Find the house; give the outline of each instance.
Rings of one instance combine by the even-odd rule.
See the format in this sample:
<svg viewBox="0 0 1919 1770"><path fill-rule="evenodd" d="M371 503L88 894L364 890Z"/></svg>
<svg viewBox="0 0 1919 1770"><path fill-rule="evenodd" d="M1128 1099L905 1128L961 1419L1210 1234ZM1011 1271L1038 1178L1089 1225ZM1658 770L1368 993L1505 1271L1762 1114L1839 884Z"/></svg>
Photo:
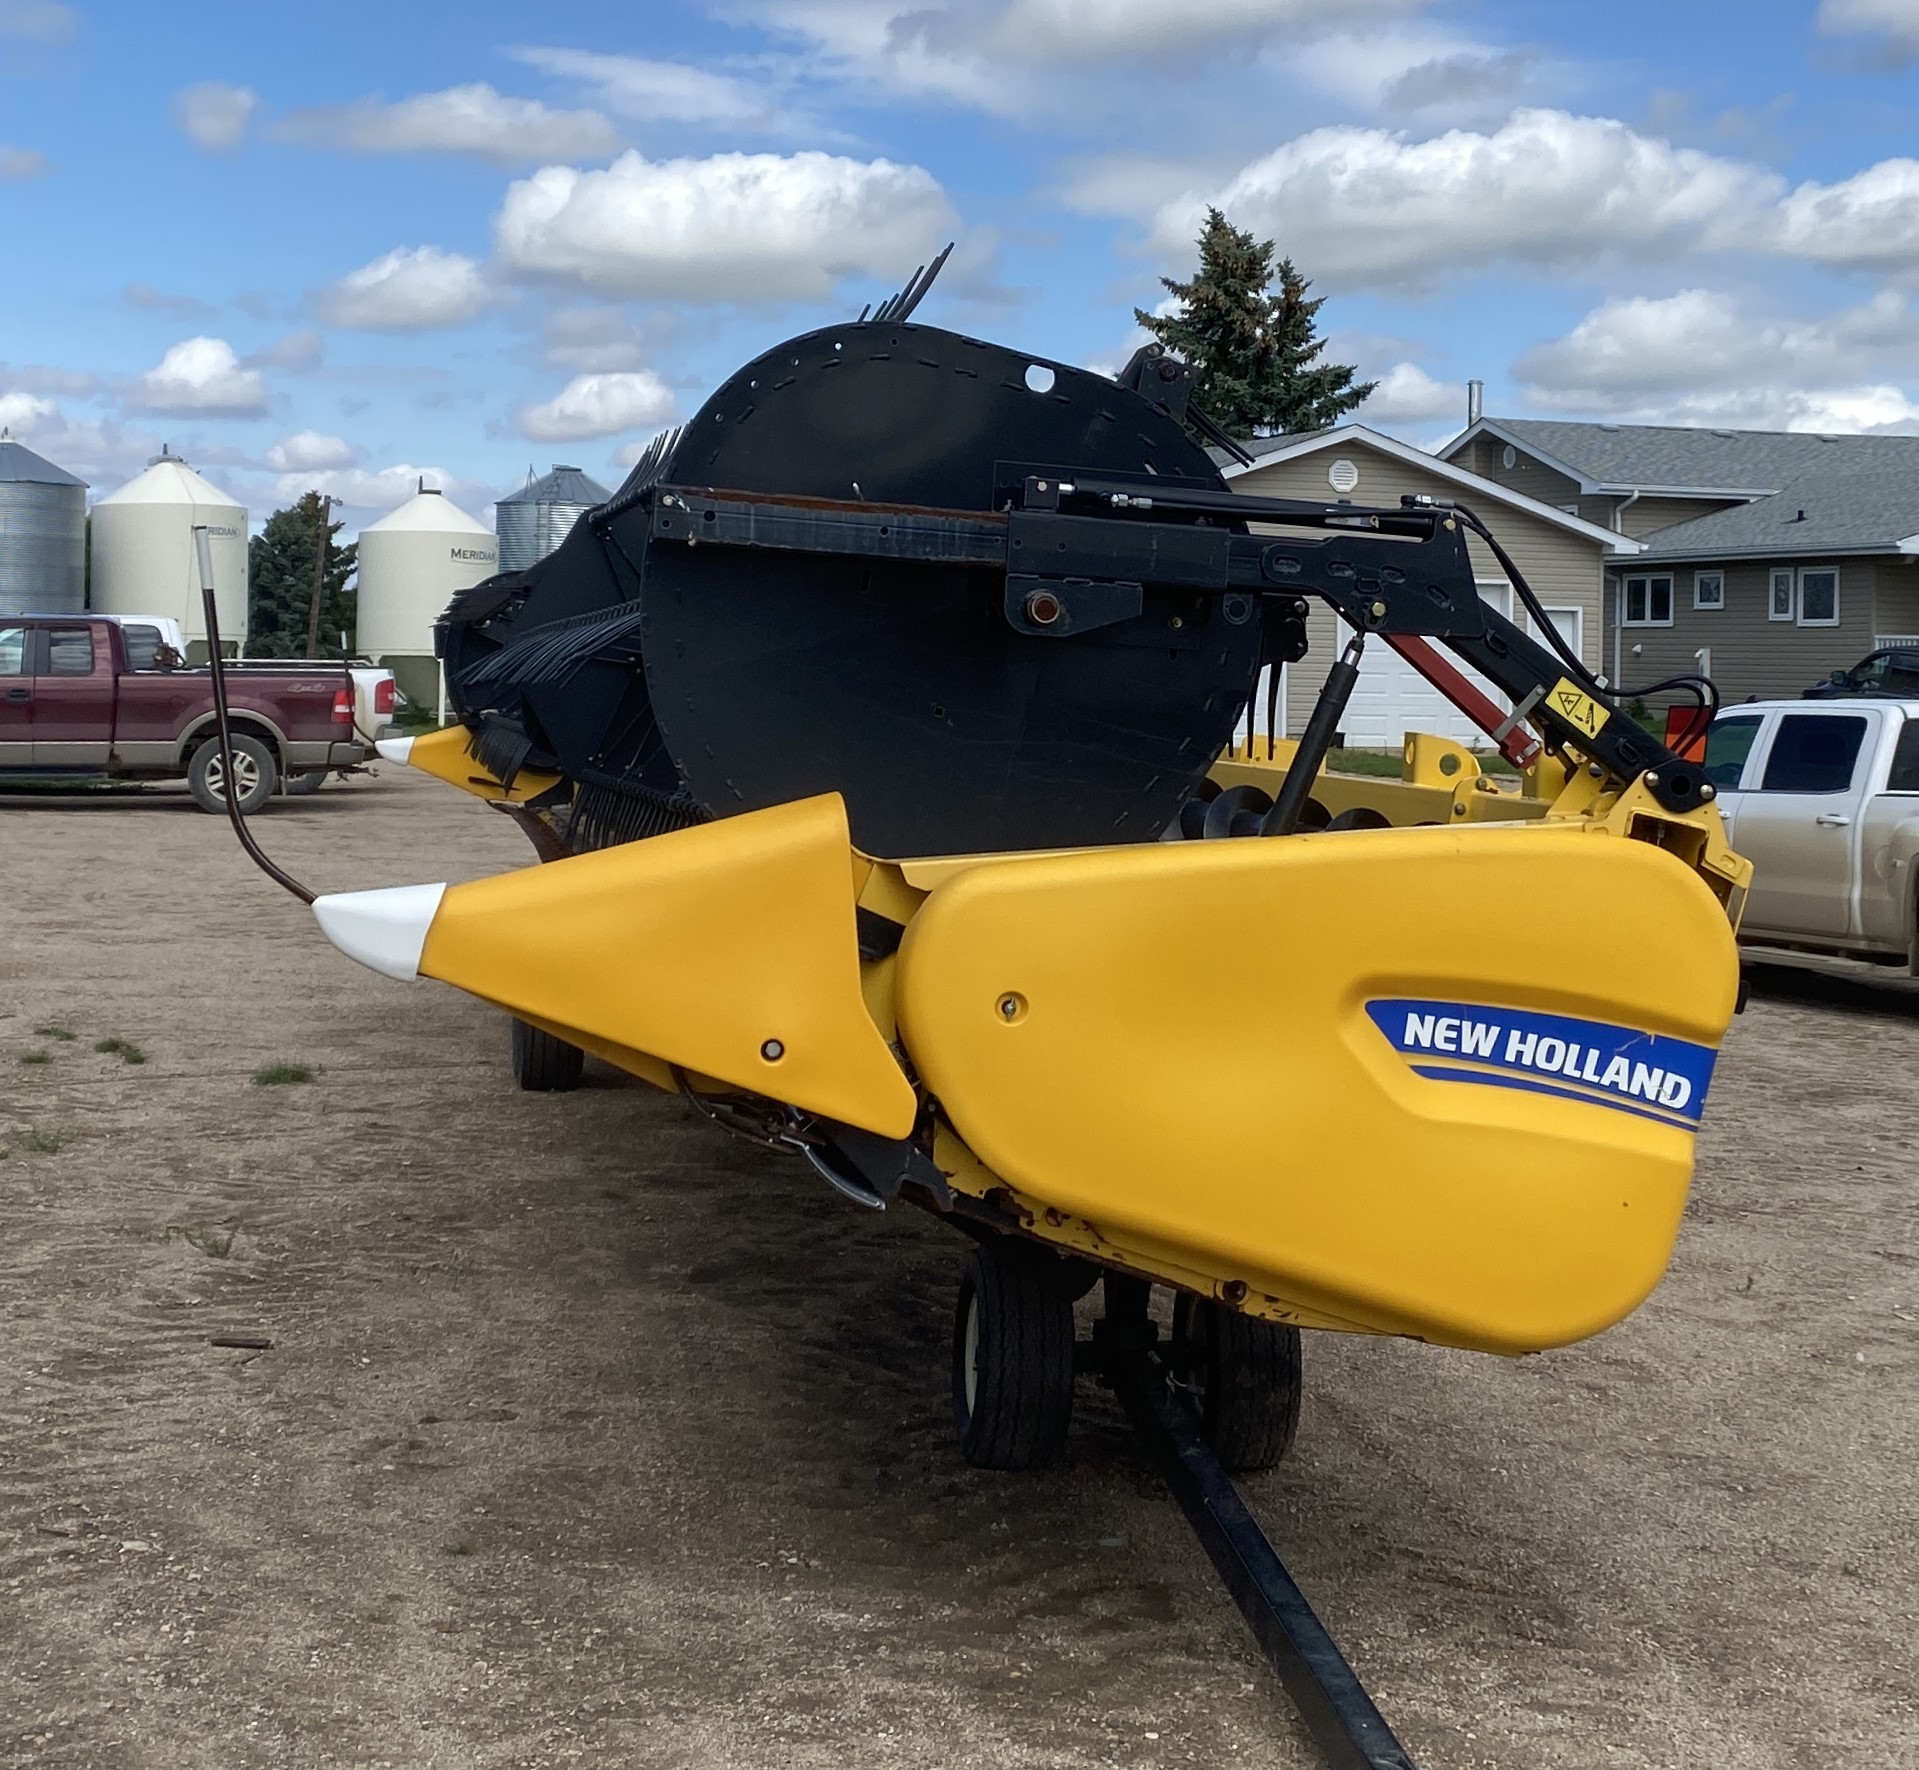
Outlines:
<svg viewBox="0 0 1919 1770"><path fill-rule="evenodd" d="M1711 675L1725 701L1793 695L1882 645L1919 642L1919 437L1809 434L1481 418L1440 453L1449 463L1645 544L1643 552L1608 571L1604 617L1606 674L1624 692L1677 674ZM1674 698L1660 693L1644 697L1660 706Z"/></svg>
<svg viewBox="0 0 1919 1770"><path fill-rule="evenodd" d="M1396 506L1403 495L1423 495L1466 503L1492 529L1566 640L1596 673L1604 668L1604 587L1609 568L1638 557L1644 544L1610 526L1351 422L1327 430L1255 441L1253 464L1222 463L1222 474L1235 491L1251 495ZM1382 642L1366 649L1359 679L1343 723L1343 741L1358 748L1395 748L1409 731L1428 731L1483 746L1485 736ZM1305 661L1287 668L1283 676L1284 732L1302 731L1325 677L1348 634L1325 604L1315 601L1307 622L1311 649ZM1530 632L1535 626L1484 543L1469 534L1468 545L1481 595Z"/></svg>

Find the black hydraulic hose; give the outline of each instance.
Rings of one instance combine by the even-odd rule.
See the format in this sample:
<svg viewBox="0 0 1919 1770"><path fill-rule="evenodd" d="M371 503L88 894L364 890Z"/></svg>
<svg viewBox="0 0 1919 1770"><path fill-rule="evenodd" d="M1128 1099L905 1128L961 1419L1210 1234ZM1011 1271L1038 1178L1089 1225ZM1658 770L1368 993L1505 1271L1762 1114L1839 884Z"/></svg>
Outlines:
<svg viewBox="0 0 1919 1770"><path fill-rule="evenodd" d="M304 904L311 905L317 894L279 868L261 849L253 837L239 808L224 664L217 615L208 532L205 527L196 525L193 531L209 650L209 665L223 773L223 798L233 828L244 850L260 869Z"/></svg>
<svg viewBox="0 0 1919 1770"><path fill-rule="evenodd" d="M1482 519L1469 508L1455 502L1448 507L1486 543L1534 619L1547 642L1578 681L1602 695L1621 701L1663 692L1685 692L1693 698L1707 725L1716 714L1719 706L1716 687L1706 676L1682 675L1639 686L1603 685L1571 648L1508 553Z"/></svg>

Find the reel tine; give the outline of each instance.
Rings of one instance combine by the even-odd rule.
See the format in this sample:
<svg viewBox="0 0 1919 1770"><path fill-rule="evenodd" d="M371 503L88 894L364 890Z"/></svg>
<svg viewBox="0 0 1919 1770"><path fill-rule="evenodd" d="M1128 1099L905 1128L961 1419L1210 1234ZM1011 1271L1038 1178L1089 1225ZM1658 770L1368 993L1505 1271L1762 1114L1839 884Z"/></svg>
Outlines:
<svg viewBox="0 0 1919 1770"><path fill-rule="evenodd" d="M873 323L902 322L909 318L931 287L954 248L956 242L949 242L930 263L919 265L900 291L886 299L871 315ZM859 321L865 322L868 314L863 309Z"/></svg>

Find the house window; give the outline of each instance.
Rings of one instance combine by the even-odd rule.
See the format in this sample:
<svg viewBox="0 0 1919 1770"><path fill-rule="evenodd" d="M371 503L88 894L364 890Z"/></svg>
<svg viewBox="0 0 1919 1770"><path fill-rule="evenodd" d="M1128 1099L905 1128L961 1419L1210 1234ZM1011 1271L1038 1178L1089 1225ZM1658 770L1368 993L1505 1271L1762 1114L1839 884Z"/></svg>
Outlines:
<svg viewBox="0 0 1919 1770"><path fill-rule="evenodd" d="M1724 608L1724 575L1722 571L1700 571L1694 575L1693 606L1696 610L1718 610Z"/></svg>
<svg viewBox="0 0 1919 1770"><path fill-rule="evenodd" d="M1836 626L1838 622L1838 572L1836 568L1806 568L1799 573L1799 624L1810 626Z"/></svg>
<svg viewBox="0 0 1919 1770"><path fill-rule="evenodd" d="M1790 621L1794 618L1796 602L1794 573L1789 567L1772 570L1770 577L1768 617L1774 621Z"/></svg>
<svg viewBox="0 0 1919 1770"><path fill-rule="evenodd" d="M1631 576L1625 579L1625 601L1624 624L1628 626L1671 626L1673 621L1673 577L1669 574L1661 575Z"/></svg>

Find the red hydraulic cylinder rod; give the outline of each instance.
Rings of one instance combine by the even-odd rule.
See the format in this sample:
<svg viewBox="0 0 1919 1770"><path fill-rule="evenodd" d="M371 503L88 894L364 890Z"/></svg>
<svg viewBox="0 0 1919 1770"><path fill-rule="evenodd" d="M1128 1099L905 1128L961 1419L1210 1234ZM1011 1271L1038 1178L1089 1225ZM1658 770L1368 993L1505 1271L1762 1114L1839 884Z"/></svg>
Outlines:
<svg viewBox="0 0 1919 1770"><path fill-rule="evenodd" d="M1517 718L1504 713L1426 640L1419 635L1382 633L1385 642L1495 742L1501 755L1516 768L1529 768L1539 755L1543 745L1520 725Z"/></svg>

